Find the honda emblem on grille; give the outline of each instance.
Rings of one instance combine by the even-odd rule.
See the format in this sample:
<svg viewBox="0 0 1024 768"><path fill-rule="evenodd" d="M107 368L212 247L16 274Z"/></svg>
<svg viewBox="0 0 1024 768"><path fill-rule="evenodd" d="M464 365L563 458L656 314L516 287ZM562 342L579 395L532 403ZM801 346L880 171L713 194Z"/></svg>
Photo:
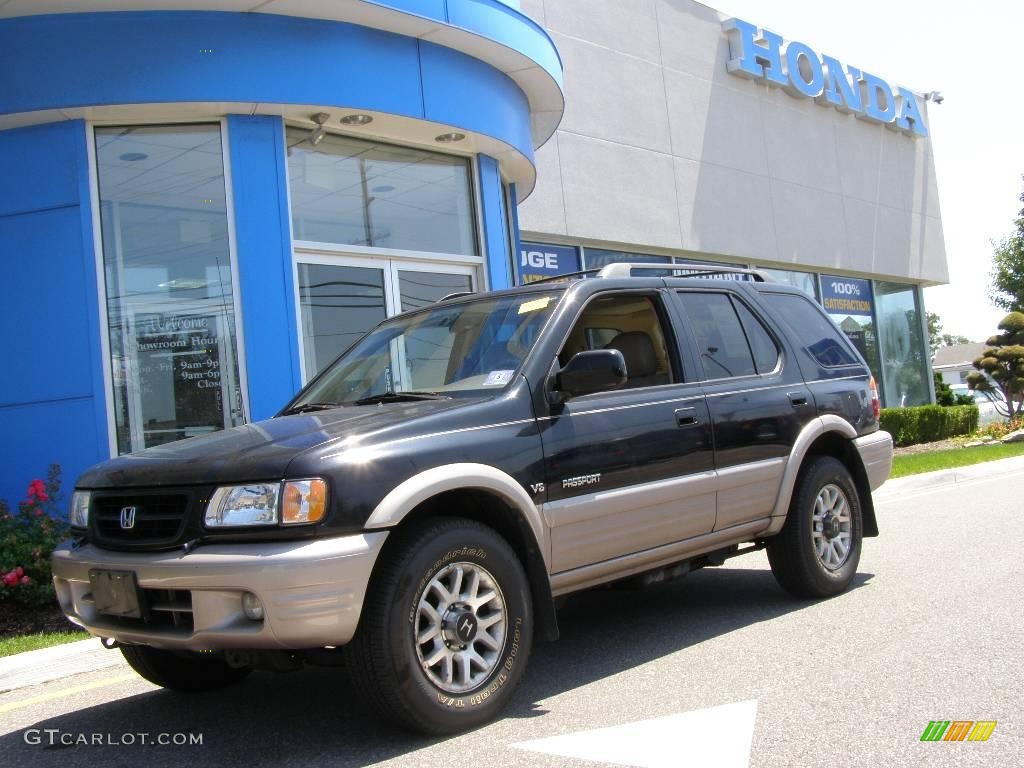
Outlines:
<svg viewBox="0 0 1024 768"><path fill-rule="evenodd" d="M120 527L126 530L131 529L134 527L136 516L136 507L132 506L122 507L120 514Z"/></svg>

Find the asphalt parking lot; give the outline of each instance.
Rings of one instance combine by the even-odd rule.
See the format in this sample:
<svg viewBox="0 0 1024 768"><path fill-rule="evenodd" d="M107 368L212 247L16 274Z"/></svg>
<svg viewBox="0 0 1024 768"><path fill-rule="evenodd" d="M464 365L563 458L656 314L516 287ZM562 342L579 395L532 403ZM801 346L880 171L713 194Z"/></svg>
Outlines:
<svg viewBox="0 0 1024 768"><path fill-rule="evenodd" d="M188 697L156 689L119 666L0 695L0 753L4 766L129 766L144 760L148 766L339 766L375 764L401 766L589 766L597 757L615 764L681 766L818 766L1019 765L1024 744L1024 625L1019 616L1024 573L1019 535L1024 481L1015 475L887 496L879 502L880 538L868 540L853 589L824 602L797 602L776 587L763 553L753 553L663 587L645 591L599 590L572 598L560 614L563 639L535 647L529 670L505 718L476 731L449 739L425 740L378 723L346 688L343 671L315 669L279 676L255 675L231 690ZM998 723L986 742L920 742L920 737L931 720L990 720ZM128 734L201 734L201 745L126 744ZM111 744L62 744L63 735L102 734Z"/></svg>

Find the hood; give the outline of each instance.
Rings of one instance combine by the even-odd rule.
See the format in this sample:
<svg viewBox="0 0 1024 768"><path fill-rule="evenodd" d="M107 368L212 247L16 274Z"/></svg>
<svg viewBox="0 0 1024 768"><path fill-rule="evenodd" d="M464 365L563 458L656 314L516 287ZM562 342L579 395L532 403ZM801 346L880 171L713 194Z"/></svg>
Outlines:
<svg viewBox="0 0 1024 768"><path fill-rule="evenodd" d="M469 408L481 399L451 399L341 407L325 411L278 417L163 445L115 458L92 467L79 477L78 488L149 487L181 485L211 485L282 479L290 462L303 453L347 438L365 438L365 444L372 445L376 440L389 438L398 430L408 432L410 424L431 417L447 420L454 412Z"/></svg>

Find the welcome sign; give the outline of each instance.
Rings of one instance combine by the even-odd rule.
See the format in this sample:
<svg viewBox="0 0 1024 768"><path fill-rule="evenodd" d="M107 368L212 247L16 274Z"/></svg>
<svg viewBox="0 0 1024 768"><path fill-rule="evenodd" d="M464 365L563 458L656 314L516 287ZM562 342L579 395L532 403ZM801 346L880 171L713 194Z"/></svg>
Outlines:
<svg viewBox="0 0 1024 768"><path fill-rule="evenodd" d="M782 88L795 97L811 98L821 105L833 107L842 112L855 114L859 118L884 125L916 137L926 137L928 132L914 93L903 87L892 88L884 79L851 66L845 66L833 57L819 54L802 42L785 40L779 35L742 20L733 18L722 23L729 42L730 56L727 66L728 71L738 76L762 81L769 85Z"/></svg>

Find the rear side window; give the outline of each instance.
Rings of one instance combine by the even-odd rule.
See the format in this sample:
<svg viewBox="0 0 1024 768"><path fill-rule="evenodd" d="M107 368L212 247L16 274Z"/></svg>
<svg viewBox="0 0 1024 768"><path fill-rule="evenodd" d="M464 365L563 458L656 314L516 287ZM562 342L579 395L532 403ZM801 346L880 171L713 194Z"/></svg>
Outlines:
<svg viewBox="0 0 1024 768"><path fill-rule="evenodd" d="M810 300L801 295L772 293L762 293L764 300L783 316L808 352L824 367L833 367L859 365L859 361L840 331L828 318L821 309Z"/></svg>
<svg viewBox="0 0 1024 768"><path fill-rule="evenodd" d="M762 323L757 319L746 305L734 298L734 302L747 336L758 373L763 374L772 372L777 366L780 354L777 345Z"/></svg>
<svg viewBox="0 0 1024 768"><path fill-rule="evenodd" d="M695 337L706 378L715 379L755 375L756 371L753 357L742 325L730 299L725 293L702 292L680 292L680 297Z"/></svg>

